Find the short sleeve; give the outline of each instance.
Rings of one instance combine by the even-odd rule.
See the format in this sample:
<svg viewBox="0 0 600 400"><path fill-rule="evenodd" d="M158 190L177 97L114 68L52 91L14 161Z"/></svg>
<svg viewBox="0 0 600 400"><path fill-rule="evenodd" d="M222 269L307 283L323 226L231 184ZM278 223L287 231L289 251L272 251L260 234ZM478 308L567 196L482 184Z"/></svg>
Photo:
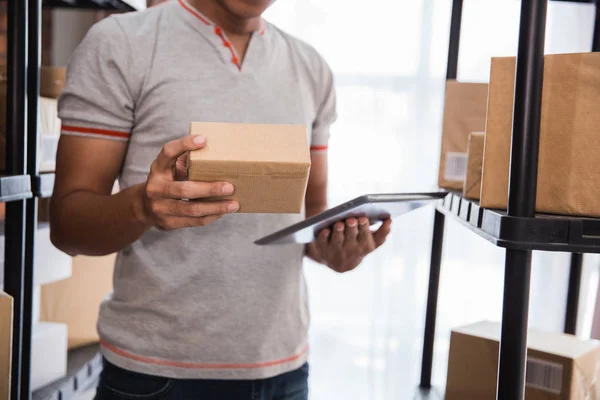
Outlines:
<svg viewBox="0 0 600 400"><path fill-rule="evenodd" d="M330 69L323 60L323 64L320 75L320 90L318 90L321 94L315 120L312 125L311 152L327 151L330 134L330 127L335 121L337 117L336 104L336 96L333 75Z"/></svg>
<svg viewBox="0 0 600 400"><path fill-rule="evenodd" d="M61 134L93 137L123 141L128 141L134 122L134 101L131 89L132 84L130 71L132 58L127 39L121 27L114 17L109 17L94 25L73 54L68 65L66 83L58 102L59 117L62 123Z"/></svg>

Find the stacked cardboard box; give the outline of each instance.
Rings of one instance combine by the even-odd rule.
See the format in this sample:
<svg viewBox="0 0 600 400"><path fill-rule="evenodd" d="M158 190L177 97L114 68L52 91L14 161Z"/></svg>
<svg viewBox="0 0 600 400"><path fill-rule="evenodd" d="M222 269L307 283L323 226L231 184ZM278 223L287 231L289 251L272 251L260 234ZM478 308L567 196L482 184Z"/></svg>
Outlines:
<svg viewBox="0 0 600 400"><path fill-rule="evenodd" d="M473 132L481 132L485 131L488 85L480 83L466 83L449 80L446 84L440 164L438 182L440 188L456 190L463 190L467 169L467 155L469 135Z"/></svg>
<svg viewBox="0 0 600 400"><path fill-rule="evenodd" d="M61 323L68 325L68 348L70 349L97 342L98 336L96 327L99 309L101 302L112 290L113 269L116 256L112 255L100 257L77 256L73 258L73 273L70 278L42 286L40 320Z"/></svg>
<svg viewBox="0 0 600 400"><path fill-rule="evenodd" d="M485 137L485 133L479 132L474 132L469 135L467 156L467 171L463 189L463 194L465 198L477 200L480 198L483 158Z"/></svg>
<svg viewBox="0 0 600 400"><path fill-rule="evenodd" d="M538 212L557 214L600 217L600 165L598 156L600 146L600 53L581 53L549 55L545 56L542 100L536 208ZM491 66L489 96L481 196L481 206L502 209L507 208L515 71L516 58L492 58Z"/></svg>
<svg viewBox="0 0 600 400"><path fill-rule="evenodd" d="M57 99L64 85L66 72L66 68L42 67L40 71L40 94L38 114L38 127L40 134L39 146L40 168L40 172L52 172L55 168L55 163L56 151L60 134L60 121L57 115ZM0 66L0 171L4 171L6 167L6 103L7 89L6 70L6 66Z"/></svg>
<svg viewBox="0 0 600 400"><path fill-rule="evenodd" d="M598 379L600 368L600 343L596 341L586 341L570 335L532 331L528 335L527 372L525 397L529 400L575 400L600 398L600 383ZM453 330L451 336L445 400L463 400L467 399L488 400L496 399L499 345L501 327L499 323L482 322Z"/></svg>

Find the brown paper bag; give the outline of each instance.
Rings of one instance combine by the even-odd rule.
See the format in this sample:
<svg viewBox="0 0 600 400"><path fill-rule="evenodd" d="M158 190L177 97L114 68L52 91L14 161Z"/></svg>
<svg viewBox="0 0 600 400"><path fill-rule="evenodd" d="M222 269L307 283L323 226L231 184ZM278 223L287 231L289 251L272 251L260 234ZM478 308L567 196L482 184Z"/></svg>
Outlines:
<svg viewBox="0 0 600 400"><path fill-rule="evenodd" d="M467 161L467 149L468 137L471 132L480 132L485 130L486 110L488 85L479 83L466 83L448 80L446 86L441 152L438 184L440 188L462 190L466 175Z"/></svg>
<svg viewBox="0 0 600 400"><path fill-rule="evenodd" d="M40 321L62 322L68 324L68 345L69 349L78 347L97 342L99 340L96 327L100 305L102 301L112 290L112 282L115 254L102 257L77 256L73 258L72 269L72 276L67 279L42 286L41 293Z"/></svg>
<svg viewBox="0 0 600 400"><path fill-rule="evenodd" d="M463 189L463 196L469 199L479 200L481 187L481 180L483 160L484 143L485 139L485 133L481 132L474 132L469 135L467 157L467 173Z"/></svg>
<svg viewBox="0 0 600 400"><path fill-rule="evenodd" d="M537 211L546 213L600 217L600 129L600 53L581 53L549 55L545 56L537 188ZM482 207L506 209L508 201L508 187L514 87L516 58L492 58L482 186L481 203Z"/></svg>

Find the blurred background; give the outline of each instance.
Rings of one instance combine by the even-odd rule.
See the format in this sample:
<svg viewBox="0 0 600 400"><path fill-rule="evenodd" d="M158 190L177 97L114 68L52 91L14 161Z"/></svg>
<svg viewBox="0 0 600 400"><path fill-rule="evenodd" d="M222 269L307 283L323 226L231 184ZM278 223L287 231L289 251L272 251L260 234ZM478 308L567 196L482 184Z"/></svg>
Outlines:
<svg viewBox="0 0 600 400"><path fill-rule="evenodd" d="M437 181L451 4L450 0L372 1L366 2L339 0L277 0L265 16L284 30L312 44L326 59L335 74L339 117L333 127L329 153L330 161L329 203L334 205L366 192L404 192L436 190ZM383 248L365 260L359 269L347 275L338 275L308 261L305 269L310 293L312 315L311 348L311 400L341 399L356 400L412 399L419 378L428 278L433 209L423 209L395 220L391 236ZM438 309L433 378L434 385L444 388L450 329L482 320L499 321L501 316L504 260L504 252L447 219ZM464 0L459 61L458 80L468 82L488 82L490 56L516 56L519 25L520 2L508 0ZM535 253L533 259L530 317L530 328L562 332L564 320L570 257L566 254ZM591 49L594 18L594 5L550 2L548 11L546 53L587 52ZM585 256L580 306L579 334L589 337L598 283L598 256Z"/></svg>

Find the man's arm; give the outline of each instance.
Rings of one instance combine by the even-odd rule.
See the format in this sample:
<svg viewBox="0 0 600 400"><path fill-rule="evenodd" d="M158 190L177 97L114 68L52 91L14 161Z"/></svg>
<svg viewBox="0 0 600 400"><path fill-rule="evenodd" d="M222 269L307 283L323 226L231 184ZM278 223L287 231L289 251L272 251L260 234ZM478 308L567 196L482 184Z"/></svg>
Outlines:
<svg viewBox="0 0 600 400"><path fill-rule="evenodd" d="M137 185L122 191L115 195L111 195L112 188L121 166L126 149L126 142L69 136L62 136L58 147L55 186L51 204L51 237L54 245L71 255L81 254L94 255L109 254L126 246L141 236L150 226L142 221L141 204L143 185Z"/></svg>
<svg viewBox="0 0 600 400"><path fill-rule="evenodd" d="M147 181L111 195L112 186L122 163L125 150L125 143L99 139L63 136L58 149L55 187L51 203L51 239L56 246L69 254L104 255L120 250L136 240L151 227L167 230L206 225L220 218L224 214L238 211L239 205L233 201L201 202L188 202L180 199L194 199L231 194L234 189L230 184L223 182L214 183L178 181L188 151L202 148L205 144L205 138L189 136L167 143L151 166Z"/></svg>

